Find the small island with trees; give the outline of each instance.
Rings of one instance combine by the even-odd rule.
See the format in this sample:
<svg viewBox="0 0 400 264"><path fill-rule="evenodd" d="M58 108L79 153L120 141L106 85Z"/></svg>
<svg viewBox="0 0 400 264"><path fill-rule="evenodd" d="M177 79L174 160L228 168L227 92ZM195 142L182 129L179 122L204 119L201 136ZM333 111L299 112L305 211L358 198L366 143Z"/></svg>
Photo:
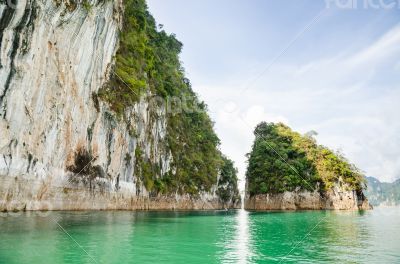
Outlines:
<svg viewBox="0 0 400 264"><path fill-rule="evenodd" d="M245 209L254 210L268 210L329 209L348 210L367 209L371 208L363 192L366 187L366 180L361 171L341 154L333 151L324 146L318 144L310 132L305 135L295 132L282 123L271 123L261 122L254 131L255 137L251 152L247 154L248 160L248 166L246 174L246 186Z"/></svg>

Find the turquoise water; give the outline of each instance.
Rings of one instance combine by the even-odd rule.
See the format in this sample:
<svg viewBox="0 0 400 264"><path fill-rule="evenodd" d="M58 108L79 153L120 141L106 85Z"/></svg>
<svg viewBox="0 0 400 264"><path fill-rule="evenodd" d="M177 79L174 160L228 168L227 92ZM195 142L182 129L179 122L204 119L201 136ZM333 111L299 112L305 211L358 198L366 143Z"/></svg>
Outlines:
<svg viewBox="0 0 400 264"><path fill-rule="evenodd" d="M234 211L198 212L53 212L43 215L37 213L3 214L0 218L0 263L226 263L277 263L281 262L304 263L336 262L341 263L400 263L400 208L392 208L361 212L307 211L303 212L248 212L241 210Z"/></svg>

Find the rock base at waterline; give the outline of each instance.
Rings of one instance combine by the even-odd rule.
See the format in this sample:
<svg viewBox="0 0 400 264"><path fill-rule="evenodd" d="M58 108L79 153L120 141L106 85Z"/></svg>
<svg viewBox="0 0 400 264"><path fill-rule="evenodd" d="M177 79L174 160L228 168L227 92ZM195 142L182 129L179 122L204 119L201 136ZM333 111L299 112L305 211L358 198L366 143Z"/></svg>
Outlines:
<svg viewBox="0 0 400 264"><path fill-rule="evenodd" d="M332 192L328 192L323 195L316 191L317 192L286 192L278 194L271 194L257 195L249 197L246 197L244 204L245 209L250 210L368 210L372 208L367 199L362 195L357 195L356 191Z"/></svg>

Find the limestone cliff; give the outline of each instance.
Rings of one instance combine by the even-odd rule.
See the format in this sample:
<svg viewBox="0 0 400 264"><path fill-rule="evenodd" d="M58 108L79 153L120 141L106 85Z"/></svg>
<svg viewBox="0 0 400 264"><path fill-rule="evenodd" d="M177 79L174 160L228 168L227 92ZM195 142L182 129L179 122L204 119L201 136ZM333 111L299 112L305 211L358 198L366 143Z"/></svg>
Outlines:
<svg viewBox="0 0 400 264"><path fill-rule="evenodd" d="M368 201L364 195L365 183L365 178L359 170L340 154L318 144L310 134L302 135L293 131L286 125L262 122L255 129L255 140L251 151L248 155L249 160L246 178L246 187L245 208L253 210L285 210L308 209L333 209L344 210L371 209Z"/></svg>
<svg viewBox="0 0 400 264"><path fill-rule="evenodd" d="M150 191L140 178L141 168L138 168L138 157L157 165L157 175L151 175L155 179L174 172L174 157L165 142L168 125L167 113L153 105L143 96L125 110L122 121L108 103L98 99L98 93L110 79L119 43L124 7L121 1L103 1L19 0L0 3L0 210L29 210L48 209L59 210L92 209L212 209L238 206L237 201L222 201L216 194L218 176L213 177L213 187L208 190L198 189L196 195L179 192L160 193Z"/></svg>
<svg viewBox="0 0 400 264"><path fill-rule="evenodd" d="M369 210L371 207L365 197L355 191L345 191L340 188L335 188L322 194L317 191L312 192L308 191L301 191L287 192L276 194L271 194L255 195L250 197L246 197L244 207L249 210Z"/></svg>

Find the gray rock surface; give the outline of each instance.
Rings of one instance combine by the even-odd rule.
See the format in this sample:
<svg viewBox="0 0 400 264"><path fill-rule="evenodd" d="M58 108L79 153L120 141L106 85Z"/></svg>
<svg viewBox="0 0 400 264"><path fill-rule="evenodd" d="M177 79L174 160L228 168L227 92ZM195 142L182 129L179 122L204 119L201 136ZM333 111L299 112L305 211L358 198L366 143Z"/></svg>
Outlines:
<svg viewBox="0 0 400 264"><path fill-rule="evenodd" d="M66 210L103 209L215 209L223 207L214 193L205 193L196 198L185 196L152 197L140 181L134 177L135 161L132 154L139 145L146 158L159 163L162 174L170 169L171 156L162 143L166 130L166 117L164 112L151 106L143 99L125 113L133 121L130 126L118 120L106 104L97 101L92 97L108 80L118 45L118 34L121 22L121 3L117 1L94 1L89 11L81 5L72 8L69 1L37 0L19 0L14 8L0 3L0 210L36 210L43 209ZM89 167L80 163L79 156L89 160ZM68 168L82 168L82 173L72 173ZM88 171L96 171L95 175L83 175Z"/></svg>
<svg viewBox="0 0 400 264"><path fill-rule="evenodd" d="M340 188L336 187L331 190L322 194L317 191L311 192L307 191L287 192L276 194L272 194L258 195L250 197L246 197L244 205L245 209L252 210L367 210L372 209L367 200L363 195L359 195L354 191L346 191Z"/></svg>

